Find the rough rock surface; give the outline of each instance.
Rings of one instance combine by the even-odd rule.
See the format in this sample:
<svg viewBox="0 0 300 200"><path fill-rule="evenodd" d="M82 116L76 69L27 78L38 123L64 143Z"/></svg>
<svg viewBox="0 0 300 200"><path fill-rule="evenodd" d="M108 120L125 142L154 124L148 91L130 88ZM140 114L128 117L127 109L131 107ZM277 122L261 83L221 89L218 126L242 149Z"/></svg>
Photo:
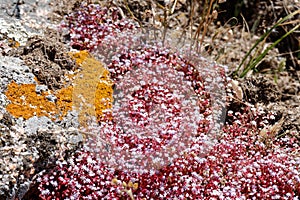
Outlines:
<svg viewBox="0 0 300 200"><path fill-rule="evenodd" d="M54 35L49 34L45 38L44 33L48 30L56 26L47 19L47 13L52 11L49 6L49 1L26 1L18 6L19 12L13 1L7 0L3 0L0 4L0 118L0 199L21 199L28 189L34 175L50 166L54 164L56 160L63 159L68 154L73 152L80 147L84 139L82 134L77 130L78 126L78 114L74 111L66 111L64 116L56 119L45 116L39 116L32 112L32 117L26 119L24 114L31 110L24 110L23 117L16 117L14 112L11 113L6 109L9 104L19 109L27 105L29 107L36 107L31 100L36 97L42 96L43 102L48 102L54 105L57 100L57 95L55 89L67 87L68 81L64 75L75 66L74 62L68 55L67 51L59 41L53 41ZM7 95L11 84L15 84L19 87L24 89L28 86L27 90L32 92L33 98L31 98L28 94L20 95L20 99L9 99ZM21 91L11 91L12 95ZM33 91L28 89L32 85ZM42 95L47 91L49 94ZM54 94L48 92L51 90Z"/></svg>

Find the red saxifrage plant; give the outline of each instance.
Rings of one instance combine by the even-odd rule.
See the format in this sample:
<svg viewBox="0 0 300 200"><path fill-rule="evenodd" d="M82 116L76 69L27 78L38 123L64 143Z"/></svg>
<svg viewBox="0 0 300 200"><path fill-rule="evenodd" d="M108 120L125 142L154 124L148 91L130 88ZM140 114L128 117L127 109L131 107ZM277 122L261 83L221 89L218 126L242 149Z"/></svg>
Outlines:
<svg viewBox="0 0 300 200"><path fill-rule="evenodd" d="M71 44L70 44L74 49L85 50L92 50L96 47L101 43L102 39L109 35L112 36L117 34L122 31L127 30L135 29L138 27L137 24L129 20L123 19L119 12L117 8L113 7L109 8L105 7L95 4L89 4L87 5L83 4L72 13L66 17L66 19L62 25L62 27L67 28L70 34Z"/></svg>
<svg viewBox="0 0 300 200"><path fill-rule="evenodd" d="M148 45L138 50L131 50L126 53L116 54L108 65L111 75L112 80L115 81L115 90L120 90L119 94L116 95L113 112L108 112L108 119L101 122L95 137L97 137L113 146L113 150L122 147L122 151L110 151L102 155L104 160L110 153L114 156L118 155L118 162L128 160L128 156L137 161L131 161L132 165L142 168L151 165L147 161L148 157L152 161L157 159L158 166L167 165L164 161L168 162L178 155L193 142L200 142L205 145L207 138L200 139L202 135L209 135L210 119L212 113L211 98L208 90L205 89L205 81L200 73L196 70L194 65L183 58L162 47ZM170 141L176 146L173 151L166 147ZM213 67L213 63L207 62L207 66ZM123 165L119 163L114 166Z"/></svg>
<svg viewBox="0 0 300 200"><path fill-rule="evenodd" d="M200 152L195 148L183 156L175 160L169 165L158 170L143 174L135 173L124 173L115 169L106 167L101 161L88 152L82 152L69 159L67 162L58 162L58 166L50 173L45 175L39 179L40 183L39 187L42 199L110 199L114 197L117 199L129 199L132 197L135 199L213 199L297 199L300 193L299 160L292 155L293 149L281 148L282 145L292 145L295 149L300 147L292 141L283 139L279 142L274 142L272 149L264 143L254 123L258 124L262 122L262 115L255 119L251 118L259 112L255 109L245 108L243 114L237 113L234 121L224 127L223 134L205 157L199 157ZM136 187L128 183L137 183Z"/></svg>
<svg viewBox="0 0 300 200"><path fill-rule="evenodd" d="M271 137L271 122L275 116L250 106L245 106L237 113L227 111L228 122L213 139L214 141L203 156L203 142L207 136L211 122L209 117L212 112L209 92L204 88L205 82L191 63L177 55L155 46L150 46L134 51L124 48L117 52L109 59L107 65L113 80L119 82L129 72L138 68L145 68L150 62L154 65L164 64L183 73L186 80L191 82L191 86L198 99L200 113L204 116L197 124L197 137L184 152L167 164L141 174L136 171L122 170L110 166L94 152L83 149L65 161L58 161L56 167L48 173L44 174L37 179L41 199L298 199L300 192L300 159L294 155L300 146L292 136L286 136L281 138ZM128 107L131 117L135 123L147 123L149 101L144 98L148 95L155 102L166 104L166 109L171 108L176 118L176 99L166 98L170 94L157 86L152 84L143 86L132 95L132 107ZM142 144L142 151L149 148L145 143L145 139L139 140L132 135L127 142L126 135L116 129L113 121L107 120L105 124L101 129L108 136L113 136L116 140L116 146L128 143L131 148L138 144ZM101 36L90 45L79 39L82 48L94 49L106 39ZM78 19L83 23L86 16L89 20L88 12L81 14L77 11ZM105 9L90 5L83 9L93 13L93 9L100 10ZM93 27L89 27L84 34L93 35L95 31ZM69 26L73 30L77 26ZM202 62L208 65L208 60ZM165 135L167 140L171 135ZM81 36L74 36L74 38L81 38ZM138 104L142 106L133 108ZM154 141L149 141L156 145ZM165 140L156 140L161 142Z"/></svg>

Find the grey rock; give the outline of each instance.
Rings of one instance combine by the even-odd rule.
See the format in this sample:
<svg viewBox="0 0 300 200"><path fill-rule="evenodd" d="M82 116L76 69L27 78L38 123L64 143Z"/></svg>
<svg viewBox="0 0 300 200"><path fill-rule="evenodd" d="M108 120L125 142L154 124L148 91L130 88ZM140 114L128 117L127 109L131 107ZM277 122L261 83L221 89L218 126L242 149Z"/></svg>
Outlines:
<svg viewBox="0 0 300 200"><path fill-rule="evenodd" d="M47 95L46 98L48 100L51 102L55 103L57 101L57 97L51 94L49 95Z"/></svg>
<svg viewBox="0 0 300 200"><path fill-rule="evenodd" d="M36 91L35 89L36 93L41 94L42 92L46 92L48 89L49 88L45 85L36 85Z"/></svg>
<svg viewBox="0 0 300 200"><path fill-rule="evenodd" d="M4 107L6 107L8 103L8 102L7 98L4 94L0 93L0 109L3 110L4 110Z"/></svg>
<svg viewBox="0 0 300 200"><path fill-rule="evenodd" d="M76 111L68 111L67 115L63 118L63 120L59 122L59 125L64 128L68 128L72 127L77 128L80 126L78 119L78 112Z"/></svg>
<svg viewBox="0 0 300 200"><path fill-rule="evenodd" d="M44 116L40 117L38 117L34 116L25 121L24 124L25 132L29 135L31 135L37 133L38 130L48 130L52 128L53 128L54 124L50 119Z"/></svg>
<svg viewBox="0 0 300 200"><path fill-rule="evenodd" d="M21 59L14 57L2 56L4 57L0 57L0 78L1 82L0 89L0 93L2 93L7 89L7 85L13 81L14 81L18 84L36 84L36 82L34 78L34 74L30 73L30 70L28 66L24 65L23 61Z"/></svg>

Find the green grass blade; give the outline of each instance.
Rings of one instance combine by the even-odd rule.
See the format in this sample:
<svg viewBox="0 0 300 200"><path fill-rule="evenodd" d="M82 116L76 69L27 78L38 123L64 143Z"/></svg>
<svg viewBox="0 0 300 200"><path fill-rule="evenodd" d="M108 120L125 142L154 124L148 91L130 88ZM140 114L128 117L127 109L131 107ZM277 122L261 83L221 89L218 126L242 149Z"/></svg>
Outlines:
<svg viewBox="0 0 300 200"><path fill-rule="evenodd" d="M294 12L281 19L265 33L260 37L252 47L247 53L242 60L238 67L234 72L233 75L236 77L239 71L242 66L253 50L257 47L259 43L263 41L271 32L273 30L279 26L284 22L289 19L295 15L300 13L300 10L298 10ZM247 68L241 73L244 74L244 71L249 71L249 66L247 66Z"/></svg>
<svg viewBox="0 0 300 200"><path fill-rule="evenodd" d="M295 27L285 34L279 39L275 41L275 42L263 51L263 53L258 56L247 68L243 71L239 77L242 78L252 69L267 55L268 51L270 51L272 49L280 42L289 35L300 27L300 24L296 26Z"/></svg>

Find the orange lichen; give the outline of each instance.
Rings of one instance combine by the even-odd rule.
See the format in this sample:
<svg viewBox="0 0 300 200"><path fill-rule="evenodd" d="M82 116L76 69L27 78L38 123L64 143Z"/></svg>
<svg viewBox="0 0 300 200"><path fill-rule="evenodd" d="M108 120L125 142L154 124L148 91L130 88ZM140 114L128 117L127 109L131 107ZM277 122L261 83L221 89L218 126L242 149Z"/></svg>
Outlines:
<svg viewBox="0 0 300 200"><path fill-rule="evenodd" d="M41 94L36 93L36 84L23 84L19 85L15 82L11 82L8 86L8 88L5 94L11 102L7 105L6 110L12 114L15 118L23 117L24 119L28 119L31 117L36 116L40 117L42 116L46 116L52 119L55 119L57 115L61 118L66 115L67 111L72 109L68 100L72 95L68 94L67 96L64 91L65 90L58 91L57 96L58 99L56 103L48 100L46 96L52 93L51 91L45 92L41 92ZM62 96L61 93L65 93ZM67 98L65 97L70 96Z"/></svg>
<svg viewBox="0 0 300 200"><path fill-rule="evenodd" d="M71 54L81 68L80 72L75 79L74 84L73 99L72 99L74 107L79 113L79 120L80 124L86 126L91 117L95 117L99 120L103 114L103 111L112 107L113 95L112 81L109 78L109 72L104 67L102 63L98 61L94 58L86 51L82 51L75 53Z"/></svg>
<svg viewBox="0 0 300 200"><path fill-rule="evenodd" d="M95 96L95 107L97 119L101 119L101 118L103 115L103 111L107 110L112 108L113 96L113 90L112 85L113 87L113 83L109 78L109 72L106 70L102 75L98 84L97 85Z"/></svg>
<svg viewBox="0 0 300 200"><path fill-rule="evenodd" d="M8 45L13 48L18 48L20 45L21 44L17 41L13 39L9 38L8 41Z"/></svg>
<svg viewBox="0 0 300 200"><path fill-rule="evenodd" d="M81 68L80 72L75 75L73 84L75 85L55 91L48 90L47 92L36 93L36 84L18 84L14 82L10 83L5 94L10 101L10 104L6 107L7 111L17 118L22 117L25 119L35 116L45 116L51 118L52 120L61 119L73 108L79 112L79 121L81 125L86 125L90 117L95 117L100 120L104 110L112 108L113 96L112 98L113 93L112 82L109 77L109 72L104 68L102 63L93 58L87 51L83 51L71 54ZM57 98L55 102L49 101L46 96L52 94Z"/></svg>
<svg viewBox="0 0 300 200"><path fill-rule="evenodd" d="M78 65L81 65L86 58L91 57L88 51L84 50L79 52L73 52L75 53L71 52L68 54L72 57L73 57Z"/></svg>
<svg viewBox="0 0 300 200"><path fill-rule="evenodd" d="M58 108L60 119L62 119L62 117L67 115L68 111L72 110L72 106L73 104L72 100L73 92L73 88L71 85L70 87L64 88L61 89L56 92L55 96L57 97L57 101L56 104Z"/></svg>

